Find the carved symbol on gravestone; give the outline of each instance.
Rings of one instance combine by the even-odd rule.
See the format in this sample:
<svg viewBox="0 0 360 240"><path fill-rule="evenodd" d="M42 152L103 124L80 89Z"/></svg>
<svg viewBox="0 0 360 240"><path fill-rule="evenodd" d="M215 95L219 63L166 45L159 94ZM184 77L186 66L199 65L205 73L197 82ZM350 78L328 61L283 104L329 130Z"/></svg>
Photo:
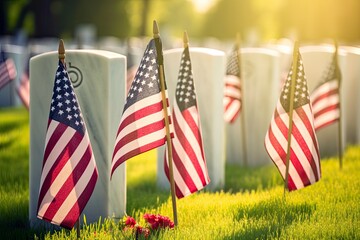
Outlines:
<svg viewBox="0 0 360 240"><path fill-rule="evenodd" d="M82 83L83 77L81 70L77 67L71 65L71 62L69 62L69 64L68 73L71 81L74 87L76 88Z"/></svg>

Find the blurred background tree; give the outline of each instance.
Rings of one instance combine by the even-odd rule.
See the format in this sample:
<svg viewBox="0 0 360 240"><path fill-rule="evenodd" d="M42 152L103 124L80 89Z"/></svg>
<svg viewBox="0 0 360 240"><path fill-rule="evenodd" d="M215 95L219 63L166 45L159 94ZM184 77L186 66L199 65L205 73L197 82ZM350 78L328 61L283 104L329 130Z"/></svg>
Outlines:
<svg viewBox="0 0 360 240"><path fill-rule="evenodd" d="M256 39L263 41L288 37L310 42L319 41L330 38L336 38L342 42L359 43L360 39L360 0L301 0L240 0L119 0L104 0L100 1L90 0L1 0L0 7L0 35L11 35L20 29L25 30L30 37L73 37L76 27L81 24L91 24L95 26L98 36L114 36L120 38L135 36L151 36L152 20L157 19L162 31L169 35L181 36L183 31L187 30L190 36L198 38L215 37L223 40L233 38L238 31L246 40Z"/></svg>

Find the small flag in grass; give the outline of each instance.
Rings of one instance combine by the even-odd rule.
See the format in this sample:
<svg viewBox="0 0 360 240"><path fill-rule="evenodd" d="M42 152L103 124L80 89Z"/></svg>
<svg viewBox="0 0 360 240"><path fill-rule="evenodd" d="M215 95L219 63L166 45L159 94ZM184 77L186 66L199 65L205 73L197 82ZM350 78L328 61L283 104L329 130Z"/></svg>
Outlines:
<svg viewBox="0 0 360 240"><path fill-rule="evenodd" d="M314 116L314 123L316 131L335 122L339 120L340 116L340 100L339 89L340 85L341 75L336 58L337 60L335 53L330 64L328 66L324 74L320 83L311 94L312 107Z"/></svg>
<svg viewBox="0 0 360 240"><path fill-rule="evenodd" d="M166 141L166 135L165 116L162 101L162 95L160 86L157 59L157 53L154 38L149 43L145 51L134 79L129 90L123 112L118 129L113 153L111 169L111 177L117 167L128 159L142 153L158 147L164 145ZM168 100L166 114L170 115ZM167 100L167 90L165 90L166 100Z"/></svg>
<svg viewBox="0 0 360 240"><path fill-rule="evenodd" d="M11 81L15 79L17 75L15 65L12 59L5 56L5 51L4 53L1 49L0 54L0 89L2 88Z"/></svg>
<svg viewBox="0 0 360 240"><path fill-rule="evenodd" d="M92 194L98 177L98 173L88 134L85 126L76 95L73 89L70 79L63 63L59 60L58 67L56 73L46 135L43 164L42 168L38 206L38 217L57 225L70 229L75 225Z"/></svg>
<svg viewBox="0 0 360 240"><path fill-rule="evenodd" d="M298 51L296 62L297 60L296 68L291 70L284 85L268 130L265 139L265 147L270 157L280 172L284 180L288 179L286 185L289 191L296 190L312 184L320 180L321 175L320 166L320 158L317 140L314 129L313 117L308 90L306 78L300 54ZM288 149L289 151L289 160L288 177L286 170ZM294 74L295 81L291 82ZM292 131L289 140L289 131ZM289 148L288 143L291 143Z"/></svg>
<svg viewBox="0 0 360 240"><path fill-rule="evenodd" d="M239 66L239 59L238 55L240 54L237 46L236 45L230 54L227 65L225 80L224 97L223 101L224 107L224 120L227 122L232 123L235 121L241 110L241 81L240 83L241 74Z"/></svg>
<svg viewBox="0 0 360 240"><path fill-rule="evenodd" d="M208 173L204 151L203 147L199 113L197 106L197 101L193 77L189 51L189 47L186 47L183 52L180 67L173 110L173 120L175 137L172 140L172 154L174 178L176 194L177 198L181 198L191 194L204 188L210 181ZM170 179L168 157L165 157L165 172L169 180Z"/></svg>

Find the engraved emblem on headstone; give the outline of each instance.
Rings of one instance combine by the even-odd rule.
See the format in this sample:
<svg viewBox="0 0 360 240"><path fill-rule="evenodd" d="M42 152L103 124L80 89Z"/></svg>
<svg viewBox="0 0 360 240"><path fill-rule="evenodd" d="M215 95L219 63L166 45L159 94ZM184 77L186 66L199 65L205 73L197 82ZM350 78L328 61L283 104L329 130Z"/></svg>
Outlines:
<svg viewBox="0 0 360 240"><path fill-rule="evenodd" d="M70 79L73 85L73 87L77 88L82 82L83 76L81 70L79 68L72 65L71 62L69 62L68 73L70 77Z"/></svg>

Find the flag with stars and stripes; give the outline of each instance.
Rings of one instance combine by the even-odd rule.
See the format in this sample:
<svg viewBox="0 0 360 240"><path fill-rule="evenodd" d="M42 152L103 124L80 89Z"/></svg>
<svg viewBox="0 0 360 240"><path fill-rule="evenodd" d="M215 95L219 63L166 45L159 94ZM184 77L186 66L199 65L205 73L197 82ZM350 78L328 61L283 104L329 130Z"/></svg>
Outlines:
<svg viewBox="0 0 360 240"><path fill-rule="evenodd" d="M241 79L241 74L239 66L239 59L238 55L240 54L238 47L235 47L231 53L228 60L225 79L224 97L223 101L224 107L224 120L227 122L232 123L235 121L241 110L241 84L240 77Z"/></svg>
<svg viewBox="0 0 360 240"><path fill-rule="evenodd" d="M324 73L324 74L320 83L311 94L312 107L314 116L314 121L315 131L316 131L335 122L339 120L340 116L340 98L339 91L341 76L336 60L335 53L331 62Z"/></svg>
<svg viewBox="0 0 360 240"><path fill-rule="evenodd" d="M265 139L265 147L270 157L280 172L283 178L286 179L286 160L288 144L290 140L290 154L288 178L287 186L289 191L296 190L312 184L320 180L321 175L320 164L320 158L317 138L314 129L313 116L308 91L307 82L300 54L298 51L297 69L291 69L283 88L267 133ZM288 139L289 126L291 93L292 86L291 82L293 74L297 75L293 87L294 91L293 102L291 139Z"/></svg>
<svg viewBox="0 0 360 240"><path fill-rule="evenodd" d="M181 198L191 194L204 188L210 181L208 173L204 151L203 147L201 130L200 125L200 119L197 106L197 102L190 58L189 49L187 46L183 52L180 67L176 89L173 111L174 138L172 140L172 149L173 171L176 194L177 198ZM169 180L169 170L167 154L165 154L165 172Z"/></svg>
<svg viewBox="0 0 360 240"><path fill-rule="evenodd" d="M157 53L154 38L149 43L145 51L139 67L127 95L126 101L116 137L112 160L111 171L111 177L116 168L126 160L139 154L161 146L166 143L166 133L165 118L162 100L161 88L158 69L157 58ZM166 110L169 116L170 124L171 124L167 92L165 88L165 93L168 106Z"/></svg>
<svg viewBox="0 0 360 240"><path fill-rule="evenodd" d="M56 74L51 103L47 130L46 134L44 154L38 202L38 217L57 225L70 229L74 226L91 196L95 187L98 176L98 173L89 138L76 96L67 72L63 64L60 60Z"/></svg>
<svg viewBox="0 0 360 240"><path fill-rule="evenodd" d="M4 52L1 49L0 54L0 89L2 88L8 83L16 78L17 74L16 70L15 65L12 59L6 57Z"/></svg>

